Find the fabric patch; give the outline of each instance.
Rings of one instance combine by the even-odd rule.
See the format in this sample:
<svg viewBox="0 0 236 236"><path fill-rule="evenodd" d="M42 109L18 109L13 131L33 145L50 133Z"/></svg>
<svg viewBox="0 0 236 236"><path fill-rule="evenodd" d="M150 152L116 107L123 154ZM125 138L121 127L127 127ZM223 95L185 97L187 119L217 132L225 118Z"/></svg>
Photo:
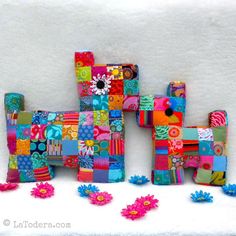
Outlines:
<svg viewBox="0 0 236 236"><path fill-rule="evenodd" d="M82 125L93 125L94 121L94 114L91 110L91 112L80 112L79 120L79 124Z"/></svg>
<svg viewBox="0 0 236 236"><path fill-rule="evenodd" d="M31 158L30 156L26 156L20 155L18 156L17 157L18 168L21 172L21 170L31 170L32 168L32 163Z"/></svg>
<svg viewBox="0 0 236 236"><path fill-rule="evenodd" d="M124 96L122 95L110 95L109 98L109 110L122 110L123 108L123 102Z"/></svg>
<svg viewBox="0 0 236 236"><path fill-rule="evenodd" d="M94 156L108 157L109 155L109 141L96 141L95 139L94 144Z"/></svg>
<svg viewBox="0 0 236 236"><path fill-rule="evenodd" d="M200 156L200 158L199 167L206 170L212 170L213 168L213 166L214 156Z"/></svg>
<svg viewBox="0 0 236 236"><path fill-rule="evenodd" d="M82 140L90 140L94 139L94 126L92 125L80 125L79 128L79 139Z"/></svg>
<svg viewBox="0 0 236 236"><path fill-rule="evenodd" d="M82 82L78 83L78 93L79 93L81 97L87 96L91 96L93 94L92 92L90 80L89 83L87 80L86 82Z"/></svg>
<svg viewBox="0 0 236 236"><path fill-rule="evenodd" d="M35 152L39 152L37 153L42 154L47 151L47 145L46 140L31 140L30 143L30 150L31 154Z"/></svg>
<svg viewBox="0 0 236 236"><path fill-rule="evenodd" d="M128 95L124 96L123 105L123 109L126 111L137 111L139 106L139 96L126 96Z"/></svg>
<svg viewBox="0 0 236 236"><path fill-rule="evenodd" d="M108 97L107 95L103 95L99 96L95 95L91 98L93 98L93 109L96 110L108 110Z"/></svg>
<svg viewBox="0 0 236 236"><path fill-rule="evenodd" d="M123 86L124 88L123 80L112 80L111 83L111 87L109 91L109 95L123 95L124 93L124 91Z"/></svg>
<svg viewBox="0 0 236 236"><path fill-rule="evenodd" d="M196 128L183 128L183 139L186 140L198 140L199 136L198 135L198 129Z"/></svg>
<svg viewBox="0 0 236 236"><path fill-rule="evenodd" d="M94 139L97 140L110 140L110 127L108 126L94 126Z"/></svg>
<svg viewBox="0 0 236 236"><path fill-rule="evenodd" d="M210 184L212 175L212 170L208 170L200 168L198 168L197 173L195 180L197 183Z"/></svg>
<svg viewBox="0 0 236 236"><path fill-rule="evenodd" d="M78 147L79 151L79 155L82 156L92 156L94 153L94 140L79 140Z"/></svg>
<svg viewBox="0 0 236 236"><path fill-rule="evenodd" d="M32 125L31 128L31 134L30 139L45 139L46 137L46 131L47 125L43 124L41 125Z"/></svg>
<svg viewBox="0 0 236 236"><path fill-rule="evenodd" d="M213 169L213 171L218 171L222 172L226 171L227 165L227 160L225 156L214 156Z"/></svg>
<svg viewBox="0 0 236 236"><path fill-rule="evenodd" d="M46 111L35 111L34 113L33 111L32 124L38 125L42 124L40 125L46 125L48 121L48 112Z"/></svg>
<svg viewBox="0 0 236 236"><path fill-rule="evenodd" d="M62 139L65 140L78 140L78 125L63 125L62 132Z"/></svg>
<svg viewBox="0 0 236 236"><path fill-rule="evenodd" d="M93 109L93 97L91 96L87 96L85 97L81 97L80 100L80 111L92 111Z"/></svg>
<svg viewBox="0 0 236 236"><path fill-rule="evenodd" d="M72 155L78 155L78 141L76 140L62 140L62 155L64 156L69 155L67 156Z"/></svg>
<svg viewBox="0 0 236 236"><path fill-rule="evenodd" d="M54 139L59 140L63 139L62 138L62 125L49 125L48 127L47 125L46 132L46 138L50 140Z"/></svg>
<svg viewBox="0 0 236 236"><path fill-rule="evenodd" d="M131 80L124 80L124 95L137 95L139 94L138 81L139 80L134 80L135 79Z"/></svg>
<svg viewBox="0 0 236 236"><path fill-rule="evenodd" d="M17 139L27 140L28 139L29 141L30 137L30 130L31 126L29 125L18 125L17 128L17 134L16 132L17 136Z"/></svg>
<svg viewBox="0 0 236 236"><path fill-rule="evenodd" d="M182 139L182 129L180 127L176 126L170 126L168 130L168 133L169 139Z"/></svg>
<svg viewBox="0 0 236 236"><path fill-rule="evenodd" d="M81 168L92 169L93 169L93 157L89 156L79 156L79 165Z"/></svg>
<svg viewBox="0 0 236 236"><path fill-rule="evenodd" d="M108 111L104 110L99 110L101 111L94 111L94 125L97 126L108 126L109 124L109 115Z"/></svg>
<svg viewBox="0 0 236 236"><path fill-rule="evenodd" d="M155 126L155 138L158 140L163 140L168 139L169 136L168 135L169 127L167 126Z"/></svg>
<svg viewBox="0 0 236 236"><path fill-rule="evenodd" d="M141 96L140 101L140 110L153 110L154 108L154 96Z"/></svg>
<svg viewBox="0 0 236 236"><path fill-rule="evenodd" d="M79 163L78 162L78 156L76 155L72 155L68 156L63 156L63 165L66 167L73 168L77 168Z"/></svg>
<svg viewBox="0 0 236 236"><path fill-rule="evenodd" d="M91 79L91 67L87 66L83 66L85 67L79 67L78 69L78 73L77 78L79 82L90 81Z"/></svg>
<svg viewBox="0 0 236 236"><path fill-rule="evenodd" d="M123 73L124 80L125 79L127 80L138 79L138 66L136 65L122 65Z"/></svg>
<svg viewBox="0 0 236 236"><path fill-rule="evenodd" d="M198 133L200 142L202 140L209 141L213 141L213 134L212 129L206 128L198 128Z"/></svg>
<svg viewBox="0 0 236 236"><path fill-rule="evenodd" d="M16 145L16 154L19 155L30 155L30 140L24 140L18 139Z"/></svg>
<svg viewBox="0 0 236 236"><path fill-rule="evenodd" d="M107 68L107 72L111 75L112 75L114 80L123 80L123 73L122 66L108 66Z"/></svg>
<svg viewBox="0 0 236 236"><path fill-rule="evenodd" d="M199 144L199 153L200 155L204 155L209 156L214 155L213 144L213 142L211 141L200 141Z"/></svg>
<svg viewBox="0 0 236 236"><path fill-rule="evenodd" d="M22 125L24 124L28 125L26 124L31 124L32 122L33 113L31 112L19 112L18 116L17 123Z"/></svg>

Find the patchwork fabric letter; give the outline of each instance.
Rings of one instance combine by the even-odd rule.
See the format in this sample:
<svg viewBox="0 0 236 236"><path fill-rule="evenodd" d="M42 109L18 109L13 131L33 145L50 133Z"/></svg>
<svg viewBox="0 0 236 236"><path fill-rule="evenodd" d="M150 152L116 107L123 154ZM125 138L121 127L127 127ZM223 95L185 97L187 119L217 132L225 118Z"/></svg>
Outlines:
<svg viewBox="0 0 236 236"><path fill-rule="evenodd" d="M131 64L116 64L94 65L94 57L92 52L79 52L75 54L75 66L77 86L80 97L80 111L62 112L38 111L24 111L24 96L16 93L9 93L5 95L5 107L7 126L7 137L9 153L10 153L7 180L9 182L21 182L44 181L52 179L54 175L54 166L62 166L72 168L78 168L78 180L88 182L116 182L123 181L125 176L124 165L124 146L125 142L124 129L124 120L123 111L137 111L139 102L138 71L138 66Z"/></svg>
<svg viewBox="0 0 236 236"><path fill-rule="evenodd" d="M222 110L214 111L209 114L209 127L202 126L184 127L184 120L186 100L185 85L183 82L170 82L168 89L167 96L140 96L140 109L137 115L137 121L140 127L152 128L153 150L152 180L153 184L167 185L172 184L182 184L184 180L184 168L195 168L193 179L197 184L212 185L216 185L220 186L225 184L226 180L227 156L226 146L227 142L227 125L228 127L227 113Z"/></svg>

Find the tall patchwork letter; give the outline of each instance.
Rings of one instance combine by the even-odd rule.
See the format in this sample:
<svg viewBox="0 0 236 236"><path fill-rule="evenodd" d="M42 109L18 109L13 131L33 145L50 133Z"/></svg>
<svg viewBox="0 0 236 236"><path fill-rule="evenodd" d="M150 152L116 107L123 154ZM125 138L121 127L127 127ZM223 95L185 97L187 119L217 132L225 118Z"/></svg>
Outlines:
<svg viewBox="0 0 236 236"><path fill-rule="evenodd" d="M75 54L75 60L77 87L80 97L80 111L51 112L49 111L24 111L24 96L17 93L9 93L5 95L5 107L7 126L7 137L9 153L10 153L7 180L9 182L29 182L50 180L54 175L54 166L61 166L78 169L78 180L88 182L116 182L123 181L125 176L124 167L124 120L123 111L137 111L139 102L138 69L137 65L129 64L116 64L94 65L94 57L92 52L79 52Z"/></svg>
<svg viewBox="0 0 236 236"><path fill-rule="evenodd" d="M168 87L167 96L140 96L140 109L137 115L137 120L140 127L152 128L153 149L152 180L153 184L167 185L172 184L181 184L184 180L184 168L190 167L195 168L193 178L196 183L207 185L216 185L220 186L225 184L226 180L227 156L226 148L227 140L227 129L228 123L226 111L220 110L214 111L209 114L209 127L200 126L184 127L184 120L186 100L186 90L184 82L171 82Z"/></svg>

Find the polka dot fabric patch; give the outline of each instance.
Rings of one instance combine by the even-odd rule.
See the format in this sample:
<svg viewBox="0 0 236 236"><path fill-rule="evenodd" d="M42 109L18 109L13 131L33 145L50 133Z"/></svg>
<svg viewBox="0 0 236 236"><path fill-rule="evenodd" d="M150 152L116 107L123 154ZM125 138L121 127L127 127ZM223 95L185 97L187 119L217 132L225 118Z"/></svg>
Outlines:
<svg viewBox="0 0 236 236"><path fill-rule="evenodd" d="M184 168L196 168L193 177L195 183L207 185L216 185L220 186L225 184L226 178L227 156L226 157L227 133L228 121L226 112L220 110L209 113L209 127L198 126L192 127L184 127L184 120L186 101L185 84L182 82L170 82L167 92L167 96L140 96L140 109L137 113L137 121L139 126L152 128L154 151L152 173L152 182L159 185L180 184L184 183Z"/></svg>

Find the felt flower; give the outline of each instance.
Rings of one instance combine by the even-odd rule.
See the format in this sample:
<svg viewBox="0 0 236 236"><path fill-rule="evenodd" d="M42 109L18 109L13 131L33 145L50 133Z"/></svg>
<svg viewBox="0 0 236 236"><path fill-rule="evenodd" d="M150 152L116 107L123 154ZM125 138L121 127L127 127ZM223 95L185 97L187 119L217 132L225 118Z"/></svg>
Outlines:
<svg viewBox="0 0 236 236"><path fill-rule="evenodd" d="M225 194L231 196L236 196L236 184L230 184L222 186L222 189Z"/></svg>
<svg viewBox="0 0 236 236"><path fill-rule="evenodd" d="M154 195L146 195L148 196L141 197L136 199L135 204L139 204L142 207L147 211L149 211L150 210L158 207L157 204L159 202L158 199L156 199L155 200Z"/></svg>
<svg viewBox="0 0 236 236"><path fill-rule="evenodd" d="M122 209L121 214L123 216L128 219L133 220L135 220L145 216L146 212L145 208L144 208L139 204L135 204L131 205L128 205L126 208Z"/></svg>
<svg viewBox="0 0 236 236"><path fill-rule="evenodd" d="M88 185L81 185L78 187L78 191L81 197L89 197L91 193L99 192L99 188L97 186L90 184Z"/></svg>
<svg viewBox="0 0 236 236"><path fill-rule="evenodd" d="M91 87L92 91L93 92L97 95L103 95L107 94L109 90L111 87L111 79L114 77L110 76L102 75L102 77L99 73L97 76L93 76L93 80L92 78L91 83L90 89Z"/></svg>
<svg viewBox="0 0 236 236"><path fill-rule="evenodd" d="M200 191L196 191L196 192L191 194L191 198L193 202L213 202L213 196L210 195L210 193L204 192L201 190Z"/></svg>
<svg viewBox="0 0 236 236"><path fill-rule="evenodd" d="M5 184L0 184L0 191L4 191L15 190L17 187L18 189L18 184L16 183L3 183Z"/></svg>
<svg viewBox="0 0 236 236"><path fill-rule="evenodd" d="M91 193L89 196L89 197L91 204L93 204L101 206L107 204L113 199L112 195L106 192L94 192L96 193Z"/></svg>
<svg viewBox="0 0 236 236"><path fill-rule="evenodd" d="M131 176L129 180L130 183L137 185L143 185L149 182L150 180L145 176L133 175L135 176Z"/></svg>
<svg viewBox="0 0 236 236"><path fill-rule="evenodd" d="M36 187L32 189L31 194L33 196L37 198L48 198L53 196L54 194L54 187L46 182L47 183L36 183Z"/></svg>

